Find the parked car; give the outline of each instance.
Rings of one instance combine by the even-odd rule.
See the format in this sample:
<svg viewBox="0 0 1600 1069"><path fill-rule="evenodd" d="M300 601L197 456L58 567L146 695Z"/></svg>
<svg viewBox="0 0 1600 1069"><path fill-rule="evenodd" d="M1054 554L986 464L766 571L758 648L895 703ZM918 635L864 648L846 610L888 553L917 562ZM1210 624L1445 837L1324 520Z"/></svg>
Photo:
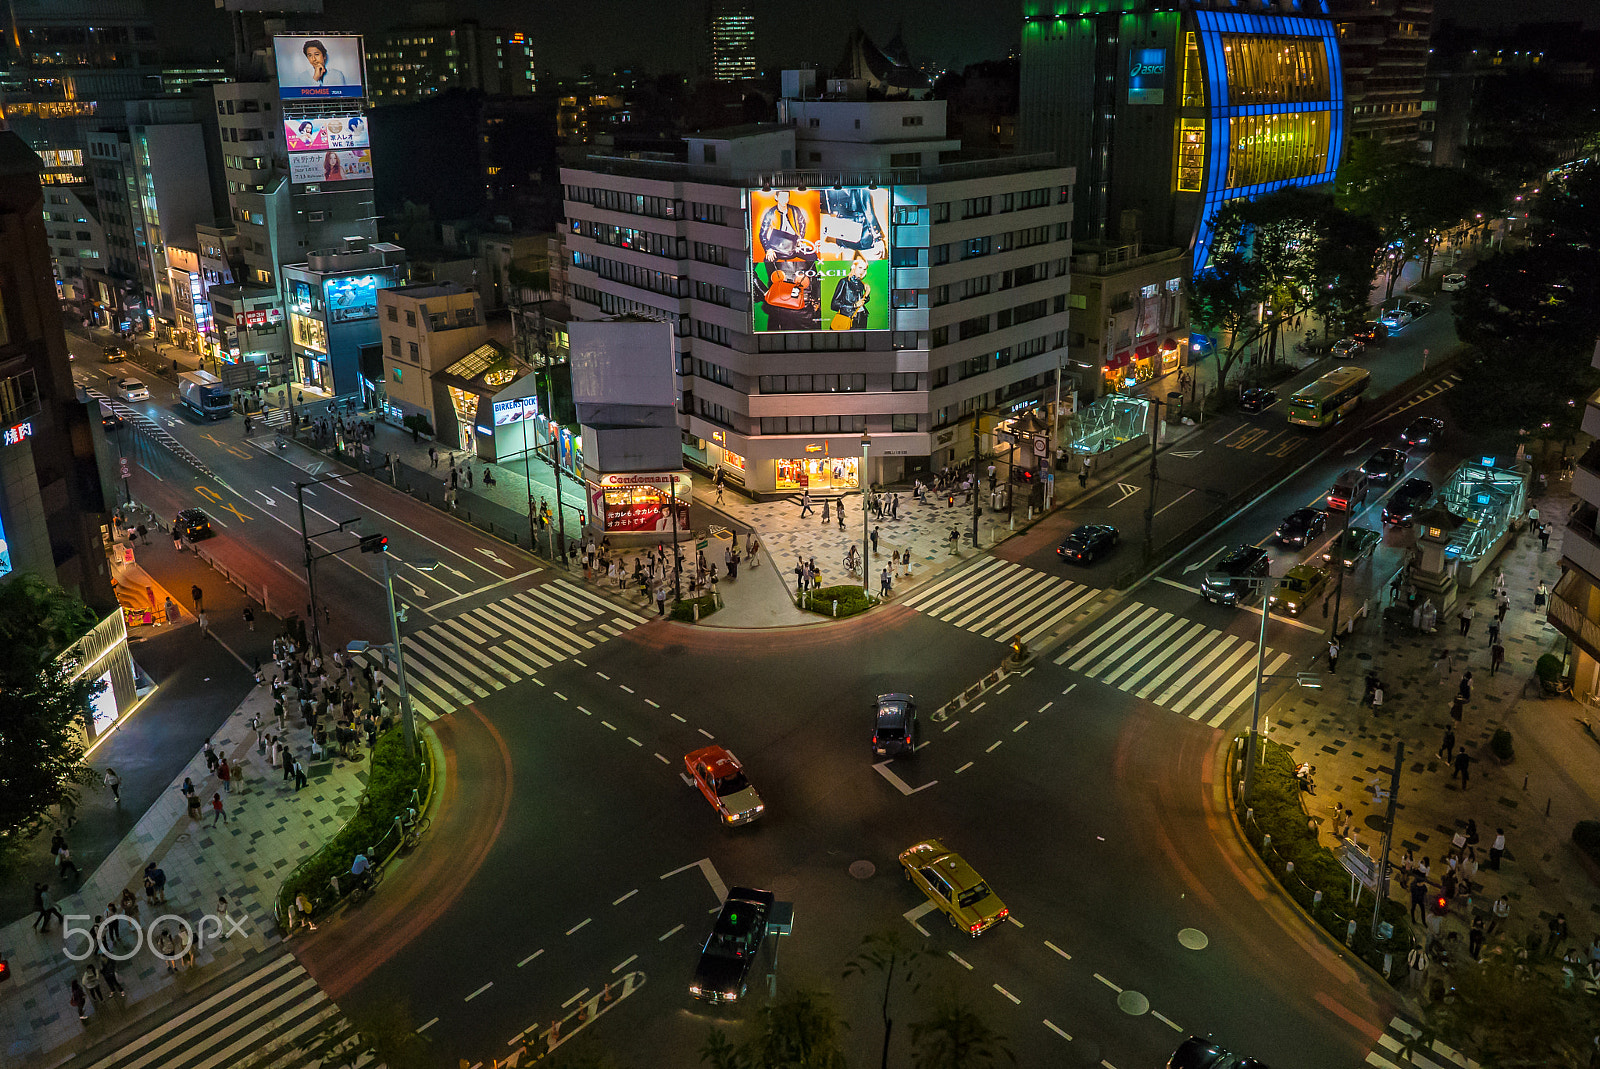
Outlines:
<svg viewBox="0 0 1600 1069"><path fill-rule="evenodd" d="M1071 531L1056 548L1059 557L1081 564L1092 563L1109 553L1121 541L1118 529L1110 525L1094 524L1083 524Z"/></svg>
<svg viewBox="0 0 1600 1069"><path fill-rule="evenodd" d="M126 402L132 402L148 400L150 396L148 387L139 380L132 378L128 378L117 381L115 390L119 398Z"/></svg>
<svg viewBox="0 0 1600 1069"><path fill-rule="evenodd" d="M1330 351L1331 355L1336 359L1355 359L1364 353L1366 346L1359 338L1347 338L1334 343Z"/></svg>
<svg viewBox="0 0 1600 1069"><path fill-rule="evenodd" d="M1298 547L1304 547L1326 528L1327 516L1325 511L1311 507L1303 507L1289 514L1282 522L1276 532L1276 539L1282 544Z"/></svg>
<svg viewBox="0 0 1600 1069"><path fill-rule="evenodd" d="M1330 564L1336 561L1347 570L1353 570L1360 561L1367 557L1381 540L1381 535L1376 531L1365 527L1351 526L1341 530L1321 555L1323 561Z"/></svg>
<svg viewBox="0 0 1600 1069"><path fill-rule="evenodd" d="M1420 300L1412 299L1403 303L1402 307L1415 318L1420 317L1431 310L1431 306L1426 302Z"/></svg>
<svg viewBox="0 0 1600 1069"><path fill-rule="evenodd" d="M1239 406L1242 411L1250 413L1257 413L1268 409L1278 401L1278 393L1264 387L1249 387L1242 390L1240 394Z"/></svg>
<svg viewBox="0 0 1600 1069"><path fill-rule="evenodd" d="M1403 443L1408 447L1427 446L1432 444L1443 431L1443 421L1432 417L1419 417L1406 426L1400 436Z"/></svg>
<svg viewBox="0 0 1600 1069"><path fill-rule="evenodd" d="M200 508L190 508L179 511L174 522L174 530L189 542L193 543L211 537L214 533L207 515Z"/></svg>
<svg viewBox="0 0 1600 1069"><path fill-rule="evenodd" d="M874 709L874 727L872 739L873 755L890 757L914 753L920 732L917 710L911 694L894 692L878 695Z"/></svg>
<svg viewBox="0 0 1600 1069"><path fill-rule="evenodd" d="M1248 599L1262 584L1252 581L1268 575L1270 567L1270 556L1264 548L1252 545L1242 545L1225 552L1215 566L1201 579L1200 592L1207 601L1220 605L1235 606Z"/></svg>
<svg viewBox="0 0 1600 1069"><path fill-rule="evenodd" d="M107 430L114 430L124 425L124 419L102 402L99 406L103 428Z"/></svg>
<svg viewBox="0 0 1600 1069"><path fill-rule="evenodd" d="M1402 449L1387 447L1376 451L1362 466L1361 470L1371 482L1389 485L1404 474L1407 458L1406 454Z"/></svg>
<svg viewBox="0 0 1600 1069"><path fill-rule="evenodd" d="M1406 527L1411 526L1414 514L1426 504L1434 492L1434 485L1425 479L1414 478L1404 481L1391 496L1382 511L1382 522L1387 525Z"/></svg>
<svg viewBox="0 0 1600 1069"><path fill-rule="evenodd" d="M1395 308L1383 312L1380 316L1380 322L1392 331L1398 331L1410 323L1414 317L1411 313L1402 308Z"/></svg>
<svg viewBox="0 0 1600 1069"><path fill-rule="evenodd" d="M1464 289L1467 279L1466 275L1461 273L1448 273L1443 276L1441 282L1441 291L1446 292L1454 292Z"/></svg>
<svg viewBox="0 0 1600 1069"><path fill-rule="evenodd" d="M1265 1064L1256 1059L1232 1053L1208 1038L1190 1037L1178 1046L1167 1062L1167 1069L1269 1069Z"/></svg>
<svg viewBox="0 0 1600 1069"><path fill-rule="evenodd" d="M1386 343L1389 337L1390 331L1387 325L1380 321L1367 321L1362 328L1354 332L1354 337L1371 346L1380 346Z"/></svg>
<svg viewBox="0 0 1600 1069"><path fill-rule="evenodd" d="M913 845L898 856L907 880L917 886L929 900L947 916L954 927L975 937L1009 916L1009 911L976 871L956 853L947 849L939 839L929 839Z"/></svg>
<svg viewBox="0 0 1600 1069"><path fill-rule="evenodd" d="M694 997L714 1003L739 1001L746 994L750 970L767 932L767 922L776 900L773 892L745 887L733 887L729 891L700 955L689 990Z"/></svg>

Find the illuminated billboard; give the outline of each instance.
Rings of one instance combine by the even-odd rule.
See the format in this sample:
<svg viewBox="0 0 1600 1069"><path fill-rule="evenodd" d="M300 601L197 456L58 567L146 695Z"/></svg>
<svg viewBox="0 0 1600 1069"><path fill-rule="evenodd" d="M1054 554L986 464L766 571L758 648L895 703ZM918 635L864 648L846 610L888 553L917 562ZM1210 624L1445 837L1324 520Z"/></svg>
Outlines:
<svg viewBox="0 0 1600 1069"><path fill-rule="evenodd" d="M753 333L882 330L890 329L889 190L847 187L826 189L749 190Z"/></svg>
<svg viewBox="0 0 1600 1069"><path fill-rule="evenodd" d="M291 313L289 317L293 342L298 346L324 353L329 351L325 325L319 320L296 313Z"/></svg>
<svg viewBox="0 0 1600 1069"><path fill-rule="evenodd" d="M292 153L364 148L369 147L367 120L364 115L357 114L348 116L316 117L283 120L287 151Z"/></svg>
<svg viewBox="0 0 1600 1069"><path fill-rule="evenodd" d="M393 280L389 275L367 274L330 279L324 283L325 300L330 323L337 323L377 317L377 290L393 286Z"/></svg>
<svg viewBox="0 0 1600 1069"><path fill-rule="evenodd" d="M1128 104L1133 105L1163 105L1168 52L1163 48L1133 49L1130 55L1130 63L1128 89Z"/></svg>
<svg viewBox="0 0 1600 1069"><path fill-rule="evenodd" d="M363 77L363 45L361 36L327 35L282 35L273 37L280 98L287 100L322 100L359 98L364 96Z"/></svg>
<svg viewBox="0 0 1600 1069"><path fill-rule="evenodd" d="M319 183L331 183L372 178L371 149L336 150L330 149L322 152L289 153L291 181L296 184Z"/></svg>
<svg viewBox="0 0 1600 1069"><path fill-rule="evenodd" d="M526 421L535 421L539 415L539 407L537 399L533 397L523 397L493 402L493 422L496 427L510 425Z"/></svg>

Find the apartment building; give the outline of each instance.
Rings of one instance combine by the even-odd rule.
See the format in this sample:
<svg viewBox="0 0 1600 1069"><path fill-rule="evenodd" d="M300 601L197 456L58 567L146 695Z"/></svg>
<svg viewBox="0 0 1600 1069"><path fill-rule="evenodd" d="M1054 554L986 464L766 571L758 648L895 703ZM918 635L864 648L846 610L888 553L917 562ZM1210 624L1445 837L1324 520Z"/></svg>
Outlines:
<svg viewBox="0 0 1600 1069"><path fill-rule="evenodd" d="M1571 490L1578 499L1568 518L1562 544L1562 575L1550 593L1548 622L1569 639L1571 648L1574 695L1592 696L1600 692L1600 393L1587 399L1581 429L1596 440L1575 464ZM1600 344L1596 345L1592 365L1600 369Z"/></svg>
<svg viewBox="0 0 1600 1069"><path fill-rule="evenodd" d="M400 426L408 415L422 414L436 429L441 425L435 411L434 373L448 367L489 340L482 299L476 291L451 282L435 284L401 286L378 291L379 326L383 347L383 419Z"/></svg>
<svg viewBox="0 0 1600 1069"><path fill-rule="evenodd" d="M679 358L680 416L689 461L724 472L756 495L843 491L934 470L993 445L973 429L980 416L1049 408L1055 402L1067 335L1073 172L1046 156L954 161L959 145L947 136L944 101L851 99L861 87L842 83L819 95L807 72L787 72L777 122L689 135L686 161L589 158L585 166L564 168L569 302L576 320L633 313L673 324ZM861 472L863 438L870 438L868 471Z"/></svg>

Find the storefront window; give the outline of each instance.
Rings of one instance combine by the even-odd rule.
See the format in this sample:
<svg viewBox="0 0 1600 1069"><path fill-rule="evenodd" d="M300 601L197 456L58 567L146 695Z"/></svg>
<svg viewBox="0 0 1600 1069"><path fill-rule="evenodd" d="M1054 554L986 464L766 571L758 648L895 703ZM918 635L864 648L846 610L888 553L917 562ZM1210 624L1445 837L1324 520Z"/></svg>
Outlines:
<svg viewBox="0 0 1600 1069"><path fill-rule="evenodd" d="M457 421L458 447L472 455L476 453L474 434L479 397L476 393L472 393L450 385L448 389Z"/></svg>
<svg viewBox="0 0 1600 1069"><path fill-rule="evenodd" d="M782 490L808 489L813 490L830 490L855 489L859 487L859 457L820 458L777 460L776 488Z"/></svg>
<svg viewBox="0 0 1600 1069"><path fill-rule="evenodd" d="M744 457L729 450L723 449L723 460L725 464L742 472L746 470L746 461Z"/></svg>

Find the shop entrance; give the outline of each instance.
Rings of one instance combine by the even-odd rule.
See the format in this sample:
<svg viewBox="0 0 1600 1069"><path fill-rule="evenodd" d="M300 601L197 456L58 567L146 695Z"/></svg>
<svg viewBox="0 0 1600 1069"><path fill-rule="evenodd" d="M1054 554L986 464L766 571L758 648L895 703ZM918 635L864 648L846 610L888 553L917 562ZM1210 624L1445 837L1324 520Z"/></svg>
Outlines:
<svg viewBox="0 0 1600 1069"><path fill-rule="evenodd" d="M776 489L781 490L839 491L859 489L859 458L855 457L777 459Z"/></svg>

